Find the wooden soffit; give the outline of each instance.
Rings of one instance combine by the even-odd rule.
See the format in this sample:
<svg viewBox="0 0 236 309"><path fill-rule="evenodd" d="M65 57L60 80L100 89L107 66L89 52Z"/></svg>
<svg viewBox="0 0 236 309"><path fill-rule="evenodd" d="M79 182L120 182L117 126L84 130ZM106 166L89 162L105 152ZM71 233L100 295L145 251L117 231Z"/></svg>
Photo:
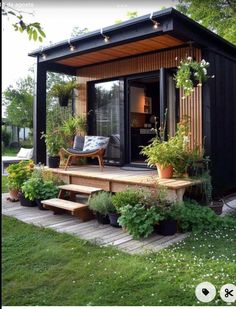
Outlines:
<svg viewBox="0 0 236 309"><path fill-rule="evenodd" d="M127 43L112 47L108 46L100 50L95 51L63 59L57 61L57 63L77 68L80 67L94 64L113 60L154 51L165 49L177 46L183 45L185 42L181 40L166 34L166 35L159 36Z"/></svg>

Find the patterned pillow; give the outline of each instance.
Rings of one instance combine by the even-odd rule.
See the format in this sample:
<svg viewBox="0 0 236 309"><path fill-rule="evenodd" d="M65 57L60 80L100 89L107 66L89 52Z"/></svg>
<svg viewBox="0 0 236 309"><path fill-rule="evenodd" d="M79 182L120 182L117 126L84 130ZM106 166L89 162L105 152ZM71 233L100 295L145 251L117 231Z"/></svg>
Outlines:
<svg viewBox="0 0 236 309"><path fill-rule="evenodd" d="M84 146L83 147L83 151L89 151L93 150L102 149L100 148L106 149L107 146L109 141L109 137L99 136L85 136Z"/></svg>
<svg viewBox="0 0 236 309"><path fill-rule="evenodd" d="M29 149L23 148L21 148L19 152L18 151L17 156L18 158L31 159L33 155L33 148Z"/></svg>

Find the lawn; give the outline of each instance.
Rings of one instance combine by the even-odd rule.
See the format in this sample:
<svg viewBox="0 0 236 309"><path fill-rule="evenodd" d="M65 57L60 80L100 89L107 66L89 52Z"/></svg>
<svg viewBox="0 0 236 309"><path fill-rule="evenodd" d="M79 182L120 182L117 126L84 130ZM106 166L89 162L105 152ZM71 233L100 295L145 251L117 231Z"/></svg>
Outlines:
<svg viewBox="0 0 236 309"><path fill-rule="evenodd" d="M5 148L2 154L4 156L16 156L16 155L19 151L19 149L13 148Z"/></svg>
<svg viewBox="0 0 236 309"><path fill-rule="evenodd" d="M8 192L7 181L7 176L3 176L2 174L2 193L4 193Z"/></svg>
<svg viewBox="0 0 236 309"><path fill-rule="evenodd" d="M219 298L219 290L222 285L228 283L236 283L236 228L220 230L215 232L205 232L201 234L193 234L186 240L176 245L162 251L144 256L138 255L132 256L108 247L106 248L94 245L70 235L58 233L54 231L29 225L12 218L3 217L3 258L2 262L3 276L2 305L7 306L18 306L35 305L46 306L117 305L121 306L130 305L148 305L152 306L169 305L205 305L196 300L194 292L196 285L204 281L209 281L217 287L216 299L209 304L213 305L227 305Z"/></svg>

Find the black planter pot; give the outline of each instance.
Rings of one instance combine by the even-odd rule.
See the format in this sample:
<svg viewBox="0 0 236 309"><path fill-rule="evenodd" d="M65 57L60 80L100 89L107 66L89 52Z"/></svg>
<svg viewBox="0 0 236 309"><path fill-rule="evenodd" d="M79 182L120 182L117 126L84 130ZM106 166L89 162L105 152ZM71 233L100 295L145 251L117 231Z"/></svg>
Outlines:
<svg viewBox="0 0 236 309"><path fill-rule="evenodd" d="M40 210L50 210L45 208L42 206L41 200L37 200L39 199L35 200L36 204Z"/></svg>
<svg viewBox="0 0 236 309"><path fill-rule="evenodd" d="M67 107L68 106L69 98L70 97L59 97L59 105L65 107Z"/></svg>
<svg viewBox="0 0 236 309"><path fill-rule="evenodd" d="M108 215L104 215L97 212L96 215L97 221L101 224L110 224L109 216Z"/></svg>
<svg viewBox="0 0 236 309"><path fill-rule="evenodd" d="M164 236L169 236L174 235L177 231L177 221L172 219L168 219L166 220L160 221L159 226L158 224L155 228L155 231L159 234L163 235Z"/></svg>
<svg viewBox="0 0 236 309"><path fill-rule="evenodd" d="M49 168L59 168L60 164L60 156L49 156L48 160Z"/></svg>
<svg viewBox="0 0 236 309"><path fill-rule="evenodd" d="M120 216L116 213L110 213L109 212L108 217L109 215L110 225L114 227L121 228L121 227L117 221L119 217Z"/></svg>
<svg viewBox="0 0 236 309"><path fill-rule="evenodd" d="M30 207L34 207L36 206L36 202L34 201L32 201L25 197L23 193L21 191L18 196L19 196L20 204L23 206Z"/></svg>
<svg viewBox="0 0 236 309"><path fill-rule="evenodd" d="M222 214L223 206L224 204L222 200L213 200L209 207L216 213L214 214L220 215Z"/></svg>

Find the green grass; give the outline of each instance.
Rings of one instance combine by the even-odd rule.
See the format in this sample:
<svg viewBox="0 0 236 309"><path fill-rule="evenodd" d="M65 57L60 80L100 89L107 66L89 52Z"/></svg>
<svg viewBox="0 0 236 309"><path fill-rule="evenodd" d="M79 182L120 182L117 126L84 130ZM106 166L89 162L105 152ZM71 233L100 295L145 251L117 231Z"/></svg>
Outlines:
<svg viewBox="0 0 236 309"><path fill-rule="evenodd" d="M15 156L19 151L19 149L13 148L5 148L2 154L4 156Z"/></svg>
<svg viewBox="0 0 236 309"><path fill-rule="evenodd" d="M122 306L129 305L148 305L152 306L169 305L204 305L196 300L194 292L197 284L204 281L209 281L217 287L217 296L209 305L226 305L219 297L219 290L222 285L228 283L236 283L236 229L207 232L200 234L194 234L183 242L162 251L144 256L138 255L131 256L111 248L100 247L66 234L61 234L51 230L28 225L12 218L3 217L3 237L2 262L3 276L2 305L7 306L19 306L34 305L47 306L116 305Z"/></svg>
<svg viewBox="0 0 236 309"><path fill-rule="evenodd" d="M7 176L3 176L2 174L2 193L4 193L8 192L7 181Z"/></svg>

